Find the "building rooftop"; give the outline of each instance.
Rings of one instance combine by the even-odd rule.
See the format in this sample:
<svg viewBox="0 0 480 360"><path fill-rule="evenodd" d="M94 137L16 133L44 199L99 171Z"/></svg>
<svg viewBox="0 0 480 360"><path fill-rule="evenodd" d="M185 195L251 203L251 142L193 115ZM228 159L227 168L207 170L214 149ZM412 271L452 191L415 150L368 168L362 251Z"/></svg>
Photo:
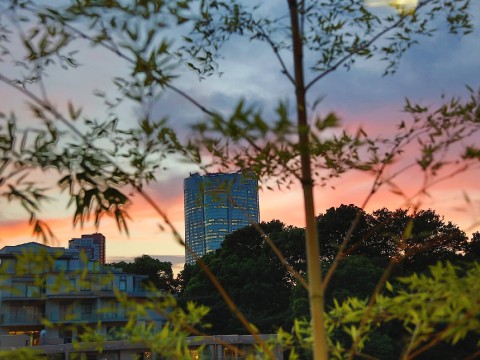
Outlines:
<svg viewBox="0 0 480 360"><path fill-rule="evenodd" d="M6 246L0 249L0 258L8 258L15 257L27 253L37 253L44 252L57 258L79 259L80 254L79 250L75 249L69 249L62 247L53 247L36 242L29 242L23 244L12 246Z"/></svg>

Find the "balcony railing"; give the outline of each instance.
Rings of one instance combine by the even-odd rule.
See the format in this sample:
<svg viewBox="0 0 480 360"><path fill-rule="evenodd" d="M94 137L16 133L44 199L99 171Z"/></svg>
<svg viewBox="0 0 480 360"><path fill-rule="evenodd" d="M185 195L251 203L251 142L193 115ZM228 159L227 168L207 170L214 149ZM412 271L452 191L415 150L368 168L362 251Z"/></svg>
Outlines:
<svg viewBox="0 0 480 360"><path fill-rule="evenodd" d="M48 298L69 298L104 297L116 297L114 289L97 289L89 290L85 289L83 290L67 290L69 291L62 290L58 290L54 291L48 290L45 296ZM131 291L119 291L131 298L145 298L150 297L155 294L150 291L145 290L141 289Z"/></svg>
<svg viewBox="0 0 480 360"><path fill-rule="evenodd" d="M2 294L0 300L4 302L5 301L34 301L44 301L45 299L45 294L26 294L9 293L5 294Z"/></svg>
<svg viewBox="0 0 480 360"><path fill-rule="evenodd" d="M0 316L0 324L3 325L40 325L41 321L44 317L44 314L36 313L15 313L17 314L2 313Z"/></svg>
<svg viewBox="0 0 480 360"><path fill-rule="evenodd" d="M71 313L69 314L57 312L50 312L47 319L53 323L62 322L86 322L109 321L128 321L128 316L124 313L100 312L102 313L90 312L82 312L73 314Z"/></svg>
<svg viewBox="0 0 480 360"><path fill-rule="evenodd" d="M42 318L54 323L88 323L101 321L104 322L125 322L129 320L129 314L125 312L101 312L83 312L75 313L49 312L46 317L43 313L18 313L14 314L4 313L0 314L0 326L19 325L42 325ZM153 316L153 318L148 315L144 316L138 316L136 320L140 321L145 320L160 320L159 316Z"/></svg>

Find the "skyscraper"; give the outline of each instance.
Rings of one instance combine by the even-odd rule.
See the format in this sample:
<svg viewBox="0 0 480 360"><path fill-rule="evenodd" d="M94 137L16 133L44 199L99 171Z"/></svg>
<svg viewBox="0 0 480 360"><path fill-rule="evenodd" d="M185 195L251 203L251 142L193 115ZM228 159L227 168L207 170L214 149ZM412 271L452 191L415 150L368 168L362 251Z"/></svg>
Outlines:
<svg viewBox="0 0 480 360"><path fill-rule="evenodd" d="M226 235L238 229L259 221L258 182L253 173L249 171L241 171L234 173L215 173L202 176L197 173L191 174L184 181L185 236L187 245L186 256L186 263L194 263L195 259L187 249L194 251L198 256L202 256L208 252L219 248Z"/></svg>
<svg viewBox="0 0 480 360"><path fill-rule="evenodd" d="M99 233L95 233L93 234L81 235L81 238L72 238L69 242L69 249L77 249L82 251L86 254L88 261L97 261L101 264L105 264L105 238L103 234Z"/></svg>

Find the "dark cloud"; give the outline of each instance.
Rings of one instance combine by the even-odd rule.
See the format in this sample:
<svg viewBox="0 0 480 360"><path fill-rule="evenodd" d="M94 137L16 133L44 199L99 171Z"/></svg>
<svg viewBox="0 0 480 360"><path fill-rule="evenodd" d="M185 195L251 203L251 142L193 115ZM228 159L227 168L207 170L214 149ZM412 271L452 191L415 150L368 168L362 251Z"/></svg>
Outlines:
<svg viewBox="0 0 480 360"><path fill-rule="evenodd" d="M318 97L325 97L319 108L324 112L332 110L355 115L356 119L344 119L348 122L356 121L365 114L371 114L373 109L389 109L397 113L393 118L398 118L406 97L429 104L439 102L441 94L454 95L465 95L465 83L476 87L480 82L480 74L477 61L480 55L480 50L477 39L480 35L476 18L477 28L473 34L465 37L450 35L444 27L431 37L421 37L418 44L409 49L400 61L398 72L392 76L381 76L388 63L373 59L357 62L349 72L341 68L327 76L312 88L309 98L311 103ZM219 60L219 70L223 75L214 75L200 82L194 73L185 68L177 83L185 92L207 108L226 114L230 114L241 98L263 109L264 116L268 119L274 117L273 110L280 100L290 100L293 105L294 91L268 44L235 36L221 48L223 58ZM205 119L205 115L196 107L175 93L167 92L155 106L155 111L160 114L169 114L174 126L181 136L189 137L191 124ZM263 4L261 10L272 16L286 10L285 8L274 7ZM288 51L281 53L287 66L291 71L291 55ZM306 64L313 63L315 54L306 54ZM371 118L371 122L385 121L383 115L379 119ZM308 74L310 79L315 74ZM479 8L478 4L473 6Z"/></svg>
<svg viewBox="0 0 480 360"><path fill-rule="evenodd" d="M168 171L168 177L162 178L158 181L149 186L149 191L157 201L161 204L174 204L179 201L180 196L183 200L183 179L189 176L188 169L184 168L180 168L183 170L179 174L175 174L175 168L171 168L172 172Z"/></svg>

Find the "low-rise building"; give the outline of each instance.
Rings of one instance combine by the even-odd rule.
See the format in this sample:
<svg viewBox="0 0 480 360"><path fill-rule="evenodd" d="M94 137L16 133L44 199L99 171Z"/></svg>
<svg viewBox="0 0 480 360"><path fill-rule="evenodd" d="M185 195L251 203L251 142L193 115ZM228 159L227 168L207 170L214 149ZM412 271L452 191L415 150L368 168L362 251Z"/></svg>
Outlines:
<svg viewBox="0 0 480 360"><path fill-rule="evenodd" d="M172 356L166 357L160 353L156 353L147 348L142 344L125 341L107 341L102 344L101 354L98 349L98 344L93 343L71 344L51 345L39 346L31 349L36 355L43 359L52 360L72 360L76 359L97 360L173 360L178 359ZM273 341L277 336L273 334L258 334L256 338L251 335L227 335L205 336L194 336L186 338L189 350L187 354L192 359L217 360L240 360L244 359L257 355L255 358L261 358L261 355L257 354L258 338L265 342ZM275 345L270 348L271 354L274 360L283 360L283 350L280 345ZM15 345L16 349L23 345Z"/></svg>
<svg viewBox="0 0 480 360"><path fill-rule="evenodd" d="M139 315L130 313L129 304L118 300L118 293L133 301L142 301L150 295L142 286L142 282L147 276L125 273L118 269L102 266L99 262L85 261L78 249L67 249L60 247L52 247L33 242L15 246L6 246L0 250L0 335L27 334L31 340L31 345L67 343L77 338L89 327L94 327L111 340L115 339L117 330L123 327L133 314L137 322L152 323L156 329L161 327L164 318L154 313Z"/></svg>
<svg viewBox="0 0 480 360"><path fill-rule="evenodd" d="M154 334L161 330L165 319L154 311L138 312L136 308L130 309L128 305L141 303L154 295L143 288L142 283L148 276L123 273L120 269L103 266L98 262L86 261L80 250L46 246L39 243L32 242L16 246L6 246L0 250L0 351L4 349L14 354L21 348L30 348L29 351L43 359L60 360L84 359L89 360L132 360L136 359L161 360L168 359L160 352L155 352L140 338L118 338L118 330L124 328L133 318L137 325ZM256 340L252 335L216 335L218 336L190 337L186 339L192 359L230 360L245 358L246 354L254 352L258 336L265 342L276 335L258 335ZM102 338L98 339L83 339L80 335L93 327ZM283 360L282 348L278 345L272 348L274 359Z"/></svg>

